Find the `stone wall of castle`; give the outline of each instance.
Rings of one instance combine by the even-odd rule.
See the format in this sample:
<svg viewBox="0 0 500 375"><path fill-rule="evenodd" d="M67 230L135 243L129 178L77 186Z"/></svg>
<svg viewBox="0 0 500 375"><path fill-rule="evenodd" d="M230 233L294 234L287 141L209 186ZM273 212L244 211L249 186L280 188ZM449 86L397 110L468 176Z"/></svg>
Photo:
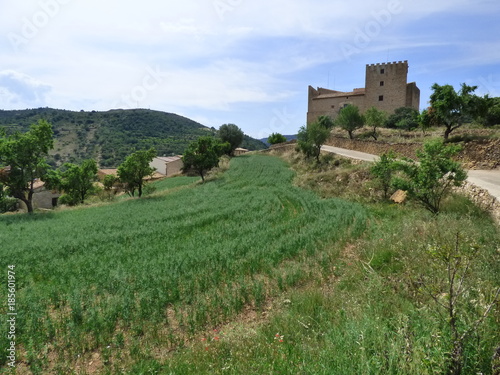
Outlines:
<svg viewBox="0 0 500 375"><path fill-rule="evenodd" d="M321 88L315 89L309 85L307 122L308 124L314 121L321 115L327 115L335 119L341 109L346 105L357 105L360 109L362 114L369 108L373 106L390 114L396 109L405 106L419 109L420 101L420 91L415 82L407 83L408 69L408 61L398 61L400 62L371 64L366 65L365 88L355 89L351 92L343 92L325 89Z"/></svg>

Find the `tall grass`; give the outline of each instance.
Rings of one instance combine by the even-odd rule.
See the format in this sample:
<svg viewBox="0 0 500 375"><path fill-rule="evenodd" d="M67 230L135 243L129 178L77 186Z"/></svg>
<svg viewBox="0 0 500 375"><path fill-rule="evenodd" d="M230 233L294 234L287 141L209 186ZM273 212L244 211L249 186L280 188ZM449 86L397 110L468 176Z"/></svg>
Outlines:
<svg viewBox="0 0 500 375"><path fill-rule="evenodd" d="M49 369L68 373L80 360L98 352L101 364L107 369L124 355L139 363L160 347L167 351L176 348L205 327L222 324L248 306L262 308L270 296L308 279L310 275L300 267L282 267L283 262L310 258L328 243L341 242L360 236L365 229L366 213L362 206L335 199L321 200L313 193L292 186L293 173L280 159L258 155L234 158L229 171L213 182L176 190L168 194L154 194L146 199L128 200L105 206L30 216L5 216L0 218L0 270L7 271L7 265L15 264L18 277L18 344L21 364L37 374ZM0 347L6 347L7 339L4 334L0 338ZM0 364L6 363L5 352L0 353ZM5 290L6 278L1 278L0 290ZM2 318L0 330L5 333L6 323ZM1 304L0 315L5 316L6 306Z"/></svg>

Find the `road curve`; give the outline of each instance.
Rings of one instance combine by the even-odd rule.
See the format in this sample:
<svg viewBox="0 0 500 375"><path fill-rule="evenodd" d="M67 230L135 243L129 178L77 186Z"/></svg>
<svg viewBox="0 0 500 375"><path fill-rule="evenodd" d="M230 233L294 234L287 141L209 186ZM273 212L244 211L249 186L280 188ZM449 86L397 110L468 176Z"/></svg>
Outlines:
<svg viewBox="0 0 500 375"><path fill-rule="evenodd" d="M467 170L468 176L467 181L486 190L497 199L500 200L500 170ZM321 149L324 151L333 153L354 159L372 162L377 161L380 156L357 151L324 145Z"/></svg>

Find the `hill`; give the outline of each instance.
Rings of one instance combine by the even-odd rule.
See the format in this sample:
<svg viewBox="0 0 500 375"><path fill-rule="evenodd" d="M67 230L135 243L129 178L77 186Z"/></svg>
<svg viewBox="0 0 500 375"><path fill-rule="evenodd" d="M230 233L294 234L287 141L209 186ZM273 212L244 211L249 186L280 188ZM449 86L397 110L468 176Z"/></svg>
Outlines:
<svg viewBox="0 0 500 375"><path fill-rule="evenodd" d="M143 109L121 110L112 110L104 112L93 111L89 112L82 111L78 112L47 108L5 111L0 110L0 127L6 127L8 132L28 130L29 125L41 119L49 121L53 126L55 137L55 146L51 153L50 165L59 165L65 162L77 162L89 158L95 158L101 167L114 167L120 164L127 155L139 149L146 149L154 146L160 155L171 155L182 154L189 143L203 135L215 134L216 129L207 127L190 119L175 114ZM259 141L246 136L242 146L251 150L263 149L267 147Z"/></svg>

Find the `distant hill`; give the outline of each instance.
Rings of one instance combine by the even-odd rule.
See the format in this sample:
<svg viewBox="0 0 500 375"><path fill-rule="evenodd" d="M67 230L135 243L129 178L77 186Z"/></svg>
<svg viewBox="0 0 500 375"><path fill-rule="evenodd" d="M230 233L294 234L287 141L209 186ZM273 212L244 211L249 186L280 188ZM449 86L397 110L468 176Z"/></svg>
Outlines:
<svg viewBox="0 0 500 375"><path fill-rule="evenodd" d="M182 154L190 142L204 135L214 135L217 129L207 127L190 119L175 114L144 109L120 110L79 112L47 108L4 111L0 109L0 127L6 128L7 132L22 131L28 130L30 125L41 119L45 119L53 125L55 140L55 146L51 153L50 165L59 165L65 162L77 162L89 158L95 158L101 167L116 167L131 153L137 150L155 147L159 155L171 155ZM265 149L266 145L255 139L246 136L241 146L250 150Z"/></svg>
<svg viewBox="0 0 500 375"><path fill-rule="evenodd" d="M288 141L292 140L297 139L297 135L296 134L294 135L284 135L284 136L287 140ZM267 140L269 138L263 138L259 140L259 141L263 143L267 146L271 145L267 142Z"/></svg>

